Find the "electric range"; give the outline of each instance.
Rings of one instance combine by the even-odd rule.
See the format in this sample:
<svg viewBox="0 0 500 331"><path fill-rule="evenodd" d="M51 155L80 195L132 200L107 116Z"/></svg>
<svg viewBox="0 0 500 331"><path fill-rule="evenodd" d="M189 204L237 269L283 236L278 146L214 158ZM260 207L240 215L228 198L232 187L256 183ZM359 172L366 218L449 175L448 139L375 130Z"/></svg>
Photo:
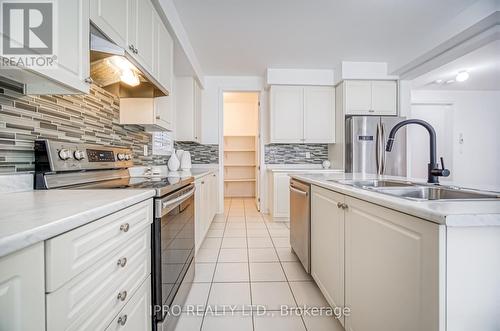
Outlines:
<svg viewBox="0 0 500 331"><path fill-rule="evenodd" d="M175 298L177 304L183 304L186 298L180 296L190 291L178 291L181 283L191 284L195 274L186 272L194 261L195 245L194 218L195 189L193 176L157 177L131 177L128 168L133 166L132 151L127 148L70 143L51 140L36 140L35 145L35 189L154 189L156 193L154 199L154 218L151 228L151 250L152 262L151 266L153 330L157 329L157 324L166 318Z"/></svg>

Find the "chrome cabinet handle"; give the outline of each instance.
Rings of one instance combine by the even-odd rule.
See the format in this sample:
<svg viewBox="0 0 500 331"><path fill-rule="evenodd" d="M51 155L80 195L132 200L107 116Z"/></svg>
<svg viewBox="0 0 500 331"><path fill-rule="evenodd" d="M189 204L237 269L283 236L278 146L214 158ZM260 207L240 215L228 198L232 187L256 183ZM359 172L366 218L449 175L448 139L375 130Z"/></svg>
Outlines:
<svg viewBox="0 0 500 331"><path fill-rule="evenodd" d="M348 205L344 203L339 202L338 201L337 206L339 209L343 209L344 210L348 208Z"/></svg>
<svg viewBox="0 0 500 331"><path fill-rule="evenodd" d="M123 301L126 299L127 295L127 291L125 290L120 292L119 292L117 296L117 299Z"/></svg>
<svg viewBox="0 0 500 331"><path fill-rule="evenodd" d="M120 230L124 232L128 232L130 225L129 227L129 223L125 223L120 226Z"/></svg>
<svg viewBox="0 0 500 331"><path fill-rule="evenodd" d="M123 257L119 259L118 258L117 265L121 267L125 267L125 266L127 262L127 258L125 257Z"/></svg>
<svg viewBox="0 0 500 331"><path fill-rule="evenodd" d="M118 322L119 325L124 326L126 323L127 319L127 315L126 314L119 317L117 322Z"/></svg>

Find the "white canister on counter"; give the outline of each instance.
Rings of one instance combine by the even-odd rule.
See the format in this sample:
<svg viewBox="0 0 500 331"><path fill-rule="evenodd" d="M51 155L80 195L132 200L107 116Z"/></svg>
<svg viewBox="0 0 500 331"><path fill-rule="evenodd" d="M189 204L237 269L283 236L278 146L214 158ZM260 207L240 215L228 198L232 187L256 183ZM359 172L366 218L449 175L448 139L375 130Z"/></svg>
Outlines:
<svg viewBox="0 0 500 331"><path fill-rule="evenodd" d="M180 165L182 170L188 170L192 168L191 157L190 152L188 151L184 151L182 155L181 161L181 165Z"/></svg>
<svg viewBox="0 0 500 331"><path fill-rule="evenodd" d="M182 150L178 149L175 153L177 157L177 158L180 162L182 160L182 156L184 152L184 150Z"/></svg>
<svg viewBox="0 0 500 331"><path fill-rule="evenodd" d="M176 171L178 170L180 166L180 162L174 150L168 161L167 165L169 170L172 171Z"/></svg>

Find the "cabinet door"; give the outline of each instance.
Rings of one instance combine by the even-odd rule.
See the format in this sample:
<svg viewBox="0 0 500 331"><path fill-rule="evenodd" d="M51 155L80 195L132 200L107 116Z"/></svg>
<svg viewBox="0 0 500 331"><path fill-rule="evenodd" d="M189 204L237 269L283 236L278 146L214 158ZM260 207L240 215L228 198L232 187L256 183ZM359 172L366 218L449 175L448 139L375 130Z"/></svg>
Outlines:
<svg viewBox="0 0 500 331"><path fill-rule="evenodd" d="M45 330L45 317L44 262L44 248L43 243L39 243L1 258L0 259L0 330L10 330L14 331L31 330Z"/></svg>
<svg viewBox="0 0 500 331"><path fill-rule="evenodd" d="M372 81L372 105L371 109L378 115L397 115L397 85L395 81Z"/></svg>
<svg viewBox="0 0 500 331"><path fill-rule="evenodd" d="M160 97L154 98L154 109L155 117L154 121L156 125L160 126L169 131L173 130L173 111L172 107L171 96Z"/></svg>
<svg viewBox="0 0 500 331"><path fill-rule="evenodd" d="M47 67L34 68L33 71L43 75L70 88L71 91L66 90L63 94L74 93L89 93L89 85L85 80L90 77L89 25L89 0L58 0L56 8L56 14L58 23L62 28L58 29L58 36L56 46L57 66L53 68ZM46 82L35 81L27 86L27 93L32 94L46 94L47 84Z"/></svg>
<svg viewBox="0 0 500 331"><path fill-rule="evenodd" d="M303 87L295 86L272 86L270 94L270 111L271 115L270 122L270 137L272 143L302 143L304 138L304 115L303 111L304 107L304 92Z"/></svg>
<svg viewBox="0 0 500 331"><path fill-rule="evenodd" d="M203 240L202 217L202 188L201 180L195 180L195 192L194 196L195 202L195 215L194 213L195 221L195 242L196 252L199 248Z"/></svg>
<svg viewBox="0 0 500 331"><path fill-rule="evenodd" d="M346 317L345 326L348 331L423 331L439 330L439 225L350 197L346 197L347 209L345 213L345 305L351 309L351 315Z"/></svg>
<svg viewBox="0 0 500 331"><path fill-rule="evenodd" d="M289 217L290 201L290 192L289 188L290 178L288 174L280 173L275 173L274 176L274 191L273 204L274 202L273 211L273 217L280 218L284 218Z"/></svg>
<svg viewBox="0 0 500 331"><path fill-rule="evenodd" d="M328 302L333 308L337 307L344 308L344 210L337 204L344 203L344 196L340 194L316 186L312 186L311 205L311 275L318 285ZM338 320L344 325L344 317Z"/></svg>
<svg viewBox="0 0 500 331"><path fill-rule="evenodd" d="M173 66L173 41L165 26L156 12L154 12L155 21L154 49L154 68L153 75L164 88L171 94L172 92Z"/></svg>
<svg viewBox="0 0 500 331"><path fill-rule="evenodd" d="M154 48L153 44L154 34L154 29L153 27L155 22L153 18L155 11L150 0L128 0L128 11L127 43L129 46L125 48L129 54L147 71L152 74L153 70L153 58ZM132 51L128 48L131 46L135 47L136 51Z"/></svg>
<svg viewBox="0 0 500 331"><path fill-rule="evenodd" d="M333 87L313 87L304 87L304 138L306 143L335 143L335 91Z"/></svg>
<svg viewBox="0 0 500 331"><path fill-rule="evenodd" d="M201 143L202 123L201 103L202 101L202 91L199 85L196 80L193 79L194 101L194 141Z"/></svg>
<svg viewBox="0 0 500 331"><path fill-rule="evenodd" d="M127 1L119 0L90 0L90 19L98 28L102 32L110 38L116 44L124 48L128 46L126 42L127 40L127 18L127 6Z"/></svg>
<svg viewBox="0 0 500 331"><path fill-rule="evenodd" d="M371 101L372 97L371 96L372 90L371 85L371 81L346 81L345 92L346 102L346 109L345 113L349 115L366 115L372 113Z"/></svg>

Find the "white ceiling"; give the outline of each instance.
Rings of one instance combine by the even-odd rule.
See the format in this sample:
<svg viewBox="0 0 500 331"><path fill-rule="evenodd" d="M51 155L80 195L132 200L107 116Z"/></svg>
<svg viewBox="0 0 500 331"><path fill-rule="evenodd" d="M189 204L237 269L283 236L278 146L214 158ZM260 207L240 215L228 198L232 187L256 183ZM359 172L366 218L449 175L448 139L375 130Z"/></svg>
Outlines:
<svg viewBox="0 0 500 331"><path fill-rule="evenodd" d="M500 39L467 54L457 59L434 70L417 78L412 82L412 86L417 89L434 90L500 90ZM445 82L454 79L459 71L466 71L470 73L470 78L464 82L441 83L441 84L436 83L436 79Z"/></svg>
<svg viewBox="0 0 500 331"><path fill-rule="evenodd" d="M433 31L454 17L465 8L471 5L476 0L272 0L174 0L177 10L205 74L212 75L262 75L267 67L284 68L334 68L342 61L364 61L387 62L398 61L402 58L412 59L417 57L425 40L431 36Z"/></svg>

